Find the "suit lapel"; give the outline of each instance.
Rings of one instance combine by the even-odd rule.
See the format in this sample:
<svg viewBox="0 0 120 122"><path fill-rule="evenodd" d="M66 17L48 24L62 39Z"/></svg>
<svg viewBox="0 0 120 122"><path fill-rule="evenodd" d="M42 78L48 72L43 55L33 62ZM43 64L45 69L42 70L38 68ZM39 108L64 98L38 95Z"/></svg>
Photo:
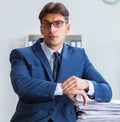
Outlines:
<svg viewBox="0 0 120 122"><path fill-rule="evenodd" d="M71 51L73 50L69 50L68 52L68 47L64 44L62 52L61 56L62 54L61 60L61 64L58 75L59 82L64 82L62 81L67 80L65 79L69 77L71 73L70 74L71 70L72 72L71 65L74 65L70 63L72 62L69 60L73 59L69 57L71 57Z"/></svg>
<svg viewBox="0 0 120 122"><path fill-rule="evenodd" d="M40 43L44 40L43 39L39 39L32 47L34 53L38 58L42 64L46 71L51 81L53 81L53 78L51 68L46 56L45 55L41 48L41 47Z"/></svg>
<svg viewBox="0 0 120 122"><path fill-rule="evenodd" d="M58 82L62 82L72 75L73 74L73 70L71 66L72 65L73 65L71 60L72 60L71 56L72 52L73 51L67 48L69 47L65 44L64 44L61 56L61 65L59 70L57 80L58 78ZM43 51L42 51L40 43L44 40L43 39L39 39L32 47L34 53L38 58L45 69L51 81L53 81L53 77L50 65Z"/></svg>

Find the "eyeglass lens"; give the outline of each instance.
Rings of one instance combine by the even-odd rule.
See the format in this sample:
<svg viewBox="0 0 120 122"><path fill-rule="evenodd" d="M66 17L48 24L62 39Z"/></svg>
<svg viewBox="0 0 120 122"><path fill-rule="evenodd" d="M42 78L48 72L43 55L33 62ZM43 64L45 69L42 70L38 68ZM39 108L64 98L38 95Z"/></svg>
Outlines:
<svg viewBox="0 0 120 122"><path fill-rule="evenodd" d="M63 25L66 21L65 21L60 20L51 22L47 21L42 21L42 27L45 28L50 28L53 23L54 28L55 27L58 28L63 26Z"/></svg>

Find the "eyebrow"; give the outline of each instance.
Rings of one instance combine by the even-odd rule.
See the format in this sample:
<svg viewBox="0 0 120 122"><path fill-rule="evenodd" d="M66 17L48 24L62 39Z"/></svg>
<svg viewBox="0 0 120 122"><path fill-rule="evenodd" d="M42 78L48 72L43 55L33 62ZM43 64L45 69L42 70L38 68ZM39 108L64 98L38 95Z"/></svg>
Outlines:
<svg viewBox="0 0 120 122"><path fill-rule="evenodd" d="M43 19L42 21L51 22L49 20ZM54 21L64 21L66 20L62 20L59 19L57 20ZM53 20L52 22L54 22Z"/></svg>

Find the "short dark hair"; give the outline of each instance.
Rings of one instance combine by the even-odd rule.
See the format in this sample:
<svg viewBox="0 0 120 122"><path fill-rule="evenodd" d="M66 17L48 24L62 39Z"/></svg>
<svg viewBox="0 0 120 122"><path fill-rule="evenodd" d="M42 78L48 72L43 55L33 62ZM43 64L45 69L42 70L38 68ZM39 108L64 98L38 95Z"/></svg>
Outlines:
<svg viewBox="0 0 120 122"><path fill-rule="evenodd" d="M62 3L58 2L54 3L55 2L49 2L49 3L45 5L39 14L39 18L40 22L41 22L44 16L50 13L59 13L64 16L66 20L69 20L68 16L69 18L69 11L67 9Z"/></svg>

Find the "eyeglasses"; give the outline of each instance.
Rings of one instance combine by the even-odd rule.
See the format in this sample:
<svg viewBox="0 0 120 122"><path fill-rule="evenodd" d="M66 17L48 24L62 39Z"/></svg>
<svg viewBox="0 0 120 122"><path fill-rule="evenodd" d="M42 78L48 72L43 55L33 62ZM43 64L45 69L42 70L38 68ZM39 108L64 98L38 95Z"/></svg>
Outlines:
<svg viewBox="0 0 120 122"><path fill-rule="evenodd" d="M67 23L68 21L69 20L61 21L63 20L59 20L51 22L50 22L46 20L44 20L43 22L42 20L41 27L46 28L50 28L53 23L53 26L56 28L62 27L64 23Z"/></svg>

